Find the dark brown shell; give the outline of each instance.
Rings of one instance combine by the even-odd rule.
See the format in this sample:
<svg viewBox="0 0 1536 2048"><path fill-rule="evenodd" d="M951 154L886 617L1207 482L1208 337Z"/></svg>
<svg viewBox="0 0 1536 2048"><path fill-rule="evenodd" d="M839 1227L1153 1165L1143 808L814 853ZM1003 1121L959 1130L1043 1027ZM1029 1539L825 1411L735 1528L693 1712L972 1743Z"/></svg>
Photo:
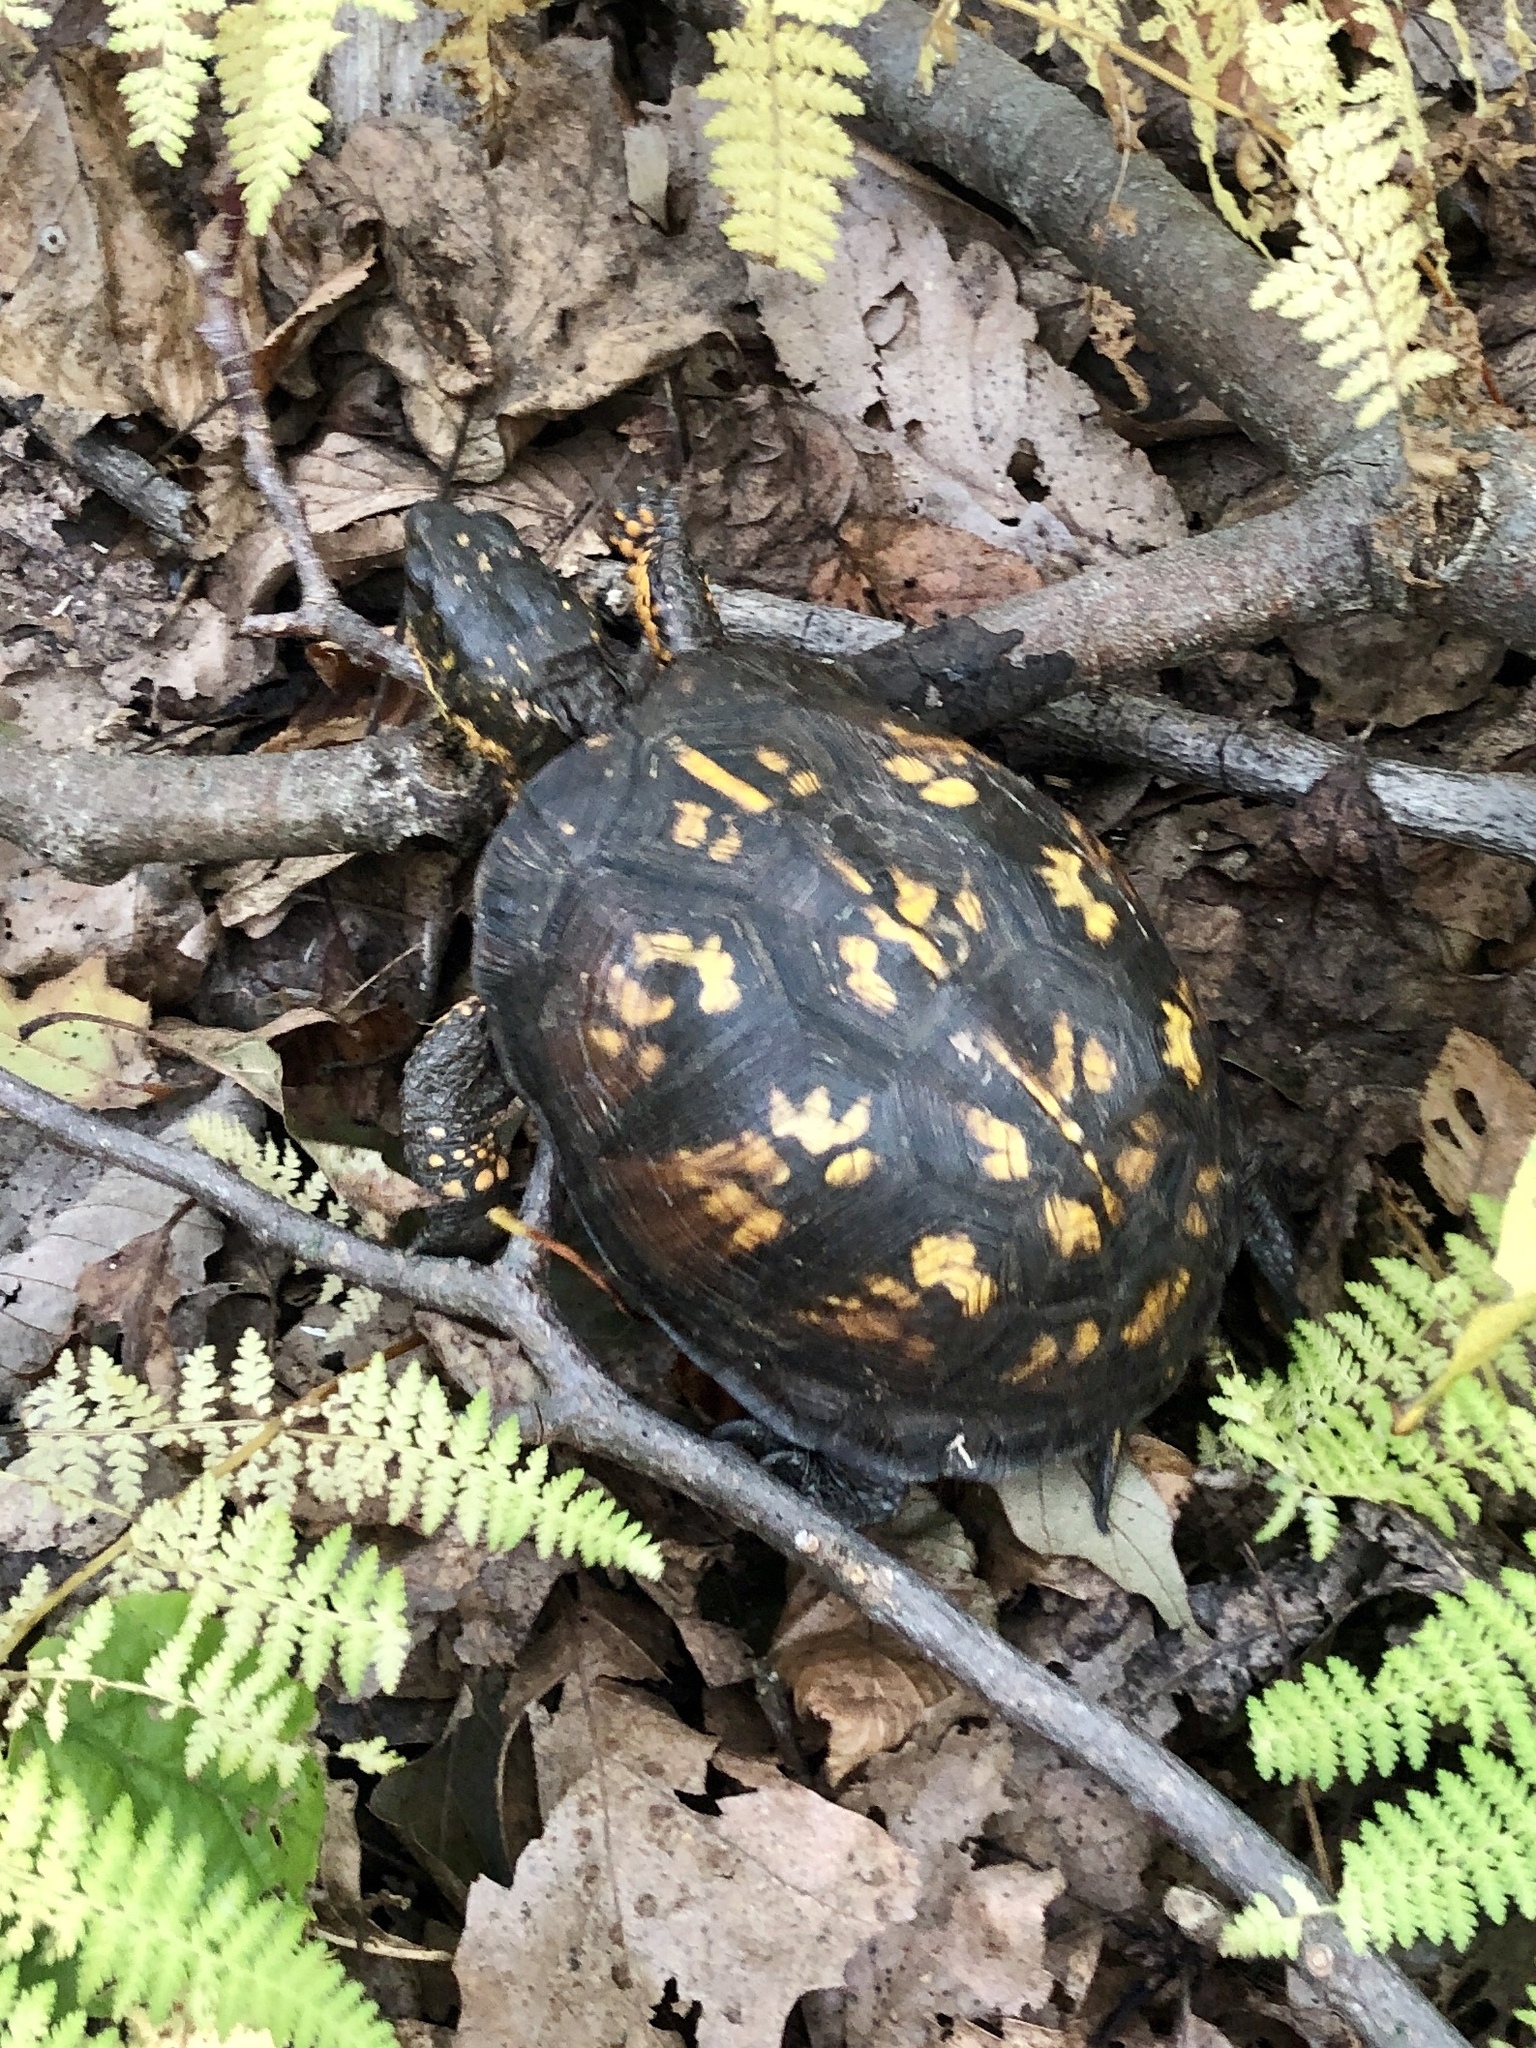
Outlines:
<svg viewBox="0 0 1536 2048"><path fill-rule="evenodd" d="M753 1413L793 1440L867 1471L905 1478L994 1475L1049 1453L1092 1445L1143 1415L1171 1387L1212 1319L1236 1245L1235 1192L1223 1145L1214 1054L1188 988L1105 850L1050 800L965 745L912 727L846 695L826 663L739 646L682 657L617 731L571 748L528 784L486 853L479 884L475 976L510 1072L544 1117L581 1219L626 1292Z"/></svg>

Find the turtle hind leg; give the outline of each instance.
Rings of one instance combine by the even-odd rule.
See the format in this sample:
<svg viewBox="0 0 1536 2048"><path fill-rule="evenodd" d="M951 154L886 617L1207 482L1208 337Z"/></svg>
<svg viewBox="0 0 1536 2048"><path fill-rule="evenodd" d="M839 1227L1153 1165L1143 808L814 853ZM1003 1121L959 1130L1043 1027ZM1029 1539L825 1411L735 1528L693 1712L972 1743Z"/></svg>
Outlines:
<svg viewBox="0 0 1536 2048"><path fill-rule="evenodd" d="M748 1418L720 1425L710 1433L713 1441L728 1443L747 1452L761 1467L802 1496L856 1529L888 1521L900 1507L908 1490L905 1482L860 1472L822 1453L792 1443L761 1422Z"/></svg>
<svg viewBox="0 0 1536 2048"><path fill-rule="evenodd" d="M401 1090L402 1145L408 1174L438 1199L413 1245L414 1250L437 1254L492 1250L505 1239L486 1219L486 1211L506 1200L510 1169L504 1148L527 1112L502 1071L491 1037L483 1001L473 996L453 1007L433 1024L406 1063Z"/></svg>

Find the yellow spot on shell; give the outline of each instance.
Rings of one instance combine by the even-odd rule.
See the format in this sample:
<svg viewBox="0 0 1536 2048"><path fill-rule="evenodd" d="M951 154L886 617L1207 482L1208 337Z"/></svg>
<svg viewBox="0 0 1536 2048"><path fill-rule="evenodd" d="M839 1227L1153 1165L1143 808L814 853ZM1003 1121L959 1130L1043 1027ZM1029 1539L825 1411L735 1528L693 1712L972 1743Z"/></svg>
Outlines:
<svg viewBox="0 0 1536 2048"><path fill-rule="evenodd" d="M830 1160L824 1172L824 1180L829 1186L840 1187L856 1186L869 1178L878 1165L878 1156L868 1148L858 1147L848 1152L839 1154Z"/></svg>
<svg viewBox="0 0 1536 2048"><path fill-rule="evenodd" d="M741 991L734 979L734 957L724 951L718 934L710 934L700 945L683 932L661 932L638 935L635 944L635 961L641 968L662 962L685 965L698 975L700 984L698 1007L704 1014L722 1014L735 1009L741 1001Z"/></svg>
<svg viewBox="0 0 1536 2048"><path fill-rule="evenodd" d="M1143 1345L1155 1337L1182 1302L1189 1288L1191 1276L1188 1270L1182 1268L1153 1284L1148 1290L1135 1316L1122 1328L1121 1336L1126 1343L1135 1346Z"/></svg>
<svg viewBox="0 0 1536 2048"><path fill-rule="evenodd" d="M1137 1116L1132 1122L1131 1128L1136 1135L1149 1145L1156 1146L1164 1137L1164 1130L1160 1119L1155 1113L1148 1111Z"/></svg>
<svg viewBox="0 0 1536 2048"><path fill-rule="evenodd" d="M777 1087L770 1092L769 1128L775 1138L793 1138L813 1157L852 1143L866 1134L869 1128L871 1096L860 1096L840 1117L832 1114L830 1093L825 1086L813 1089L798 1106Z"/></svg>
<svg viewBox="0 0 1536 2048"><path fill-rule="evenodd" d="M1192 1200L1187 1207L1183 1219L1183 1230L1190 1236L1197 1239L1204 1239L1209 1233L1209 1221L1204 1210L1198 1202Z"/></svg>
<svg viewBox="0 0 1536 2048"><path fill-rule="evenodd" d="M928 783L921 791L922 801L944 808L959 808L968 806L978 800L979 792L974 784L960 777L948 777Z"/></svg>
<svg viewBox="0 0 1536 2048"><path fill-rule="evenodd" d="M666 1056L662 1048L654 1044L644 1044L638 1050L636 1056L636 1064L643 1079L649 1081L664 1067Z"/></svg>
<svg viewBox="0 0 1536 2048"><path fill-rule="evenodd" d="M675 756L679 767L693 779L708 787L750 813L759 814L773 808L773 799L762 791L742 780L721 764L693 747L679 746Z"/></svg>
<svg viewBox="0 0 1536 2048"><path fill-rule="evenodd" d="M904 1309L911 1310L920 1305L921 1297L918 1292L893 1276L877 1274L866 1276L863 1284L867 1292L879 1299L887 1300Z"/></svg>
<svg viewBox="0 0 1536 2048"><path fill-rule="evenodd" d="M708 832L707 822L712 814L710 806L690 801L674 801L676 815L669 834L673 843L686 848L697 849L706 843Z"/></svg>
<svg viewBox="0 0 1536 2048"><path fill-rule="evenodd" d="M895 720L883 720L881 730L914 753L929 753L950 764L962 764L974 757L974 751L966 743L919 728L910 728Z"/></svg>
<svg viewBox="0 0 1536 2048"><path fill-rule="evenodd" d="M819 791L822 786L820 776L810 769L801 769L789 776L788 787L791 793L799 797L806 797Z"/></svg>
<svg viewBox="0 0 1536 2048"><path fill-rule="evenodd" d="M1137 1192L1147 1184L1157 1164L1157 1154L1148 1148L1137 1146L1123 1148L1114 1161L1114 1171L1123 1186L1131 1192Z"/></svg>
<svg viewBox="0 0 1536 2048"><path fill-rule="evenodd" d="M911 754L899 753L886 758L883 765L887 773L910 785L920 785L934 780L935 771L930 764Z"/></svg>
<svg viewBox="0 0 1536 2048"><path fill-rule="evenodd" d="M1076 1325L1069 1351L1069 1357L1073 1363L1081 1363L1096 1349L1100 1341L1101 1333L1099 1324L1091 1319L1085 1319Z"/></svg>
<svg viewBox="0 0 1536 2048"><path fill-rule="evenodd" d="M964 887L954 898L955 910L964 923L973 931L979 933L985 929L985 916L980 898L972 888Z"/></svg>
<svg viewBox="0 0 1536 2048"><path fill-rule="evenodd" d="M866 905L863 914L879 938L889 943L905 946L928 972L938 981L948 980L950 969L939 949L927 935L900 922L878 905Z"/></svg>
<svg viewBox="0 0 1536 2048"><path fill-rule="evenodd" d="M790 759L778 750L767 747L759 747L756 751L756 760L771 772L779 774L787 774L791 767Z"/></svg>
<svg viewBox="0 0 1536 2048"><path fill-rule="evenodd" d="M1162 1054L1165 1064L1182 1075L1188 1087L1192 1089L1199 1087L1203 1079L1203 1068L1193 1044L1194 1021L1189 1012L1175 1003L1164 1001L1162 1006L1166 1027Z"/></svg>
<svg viewBox="0 0 1536 2048"><path fill-rule="evenodd" d="M974 1318L984 1314L996 1297L996 1286L990 1276L977 1269L975 1246L970 1238L961 1234L924 1236L912 1248L910 1256L914 1280L921 1290L940 1286L958 1302L965 1317Z"/></svg>
<svg viewBox="0 0 1536 2048"><path fill-rule="evenodd" d="M1046 847L1044 851L1044 863L1037 871L1045 882L1058 908L1078 911L1082 916L1085 933L1094 943L1105 944L1113 935L1118 925L1118 914L1113 906L1095 897L1083 879L1084 856L1064 848Z"/></svg>
<svg viewBox="0 0 1536 2048"><path fill-rule="evenodd" d="M1065 1013L1057 1013L1053 1021L1053 1058L1045 1077L1048 1085L1061 1101L1069 1101L1075 1089L1076 1073L1074 1036L1070 1021Z"/></svg>
<svg viewBox="0 0 1536 2048"><path fill-rule="evenodd" d="M599 1052L611 1057L617 1057L625 1048L628 1042L626 1034L612 1027L594 1027L586 1034L590 1044Z"/></svg>
<svg viewBox="0 0 1536 2048"><path fill-rule="evenodd" d="M1101 1249L1101 1235L1097 1216L1089 1204L1056 1193L1046 1199L1041 1212L1042 1222L1058 1253L1064 1257L1096 1253Z"/></svg>
<svg viewBox="0 0 1536 2048"><path fill-rule="evenodd" d="M687 1190L701 1194L704 1214L727 1231L731 1249L748 1253L775 1239L784 1227L784 1216L763 1199L759 1189L782 1185L790 1176L790 1169L765 1136L750 1131L702 1150L682 1149L661 1163L661 1178L674 1178ZM757 1181L758 1189L744 1185L747 1180Z"/></svg>
<svg viewBox="0 0 1536 2048"><path fill-rule="evenodd" d="M911 924L919 926L925 925L936 906L939 892L935 886L915 880L901 870L893 868L890 872L894 886L897 912L902 919Z"/></svg>
<svg viewBox="0 0 1536 2048"><path fill-rule="evenodd" d="M1210 1194L1220 1187L1225 1177L1223 1168L1216 1164L1207 1164L1199 1169L1195 1181L1196 1190L1202 1194Z"/></svg>
<svg viewBox="0 0 1536 2048"><path fill-rule="evenodd" d="M881 1015L891 1015L898 1006L898 998L895 990L878 971L879 948L874 940L858 936L845 936L839 942L839 956L848 970L846 984L851 994L867 1008Z"/></svg>
<svg viewBox="0 0 1536 2048"><path fill-rule="evenodd" d="M1117 1077L1117 1064L1114 1058L1096 1037L1089 1037L1084 1044L1080 1058L1080 1069L1085 1084L1092 1093L1105 1094L1111 1090Z"/></svg>
<svg viewBox="0 0 1536 2048"><path fill-rule="evenodd" d="M717 863L729 863L742 848L742 836L738 825L733 821L710 843L708 851L710 860Z"/></svg>
<svg viewBox="0 0 1536 2048"><path fill-rule="evenodd" d="M1024 1134L1015 1126L998 1118L984 1108L968 1107L964 1113L965 1129L985 1153L981 1163L983 1173L997 1181L1018 1181L1029 1177L1030 1157Z"/></svg>
<svg viewBox="0 0 1536 2048"><path fill-rule="evenodd" d="M631 1029L640 1028L664 1021L672 1015L676 1006L673 997L663 994L653 994L626 972L623 967L616 964L609 969L607 980L607 1003L625 1027Z"/></svg>
<svg viewBox="0 0 1536 2048"><path fill-rule="evenodd" d="M1047 1333L1036 1338L1025 1358L1002 1375L1005 1383L1020 1384L1048 1369L1057 1362L1060 1354L1058 1342L1055 1337Z"/></svg>

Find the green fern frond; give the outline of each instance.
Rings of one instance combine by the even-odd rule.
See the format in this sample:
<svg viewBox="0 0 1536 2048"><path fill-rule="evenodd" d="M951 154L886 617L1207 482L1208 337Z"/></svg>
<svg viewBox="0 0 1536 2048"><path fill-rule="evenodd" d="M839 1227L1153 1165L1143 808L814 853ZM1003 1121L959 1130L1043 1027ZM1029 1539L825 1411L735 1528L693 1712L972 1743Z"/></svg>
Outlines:
<svg viewBox="0 0 1536 2048"><path fill-rule="evenodd" d="M853 148L837 119L863 113L863 101L840 80L867 75L864 60L831 29L856 26L881 0L744 0L741 26L710 35L718 67L699 87L701 97L726 102L704 130L715 143L711 179L729 194L733 210L721 230L733 247L820 282L835 246L840 199L836 184L851 174Z"/></svg>
<svg viewBox="0 0 1536 2048"><path fill-rule="evenodd" d="M1375 1281L1351 1283L1352 1309L1295 1325L1290 1334L1292 1362L1287 1376L1267 1373L1252 1381L1235 1372L1221 1376L1211 1404L1224 1419L1221 1443L1245 1465L1263 1472L1277 1505L1259 1535L1267 1541L1300 1514L1306 1518L1314 1557L1327 1554L1337 1530L1336 1498L1351 1497L1410 1509L1448 1535L1479 1514L1478 1480L1508 1492L1536 1495L1536 1416L1531 1410L1534 1365L1527 1339L1519 1335L1499 1347L1490 1364L1496 1384L1469 1374L1450 1385L1424 1428L1394 1435L1394 1403L1411 1404L1440 1379L1461 1330L1481 1308L1508 1295L1486 1249L1454 1233L1447 1241L1448 1272L1437 1280L1402 1259L1377 1260Z"/></svg>
<svg viewBox="0 0 1536 2048"><path fill-rule="evenodd" d="M1415 265L1430 243L1423 204L1392 178L1399 156L1419 139L1406 114L1401 78L1393 62L1374 65L1347 88L1327 46L1338 25L1316 0L1294 0L1277 21L1252 20L1244 49L1254 80L1293 139L1285 157L1301 241L1256 287L1250 303L1298 322L1324 368L1346 371L1333 395L1342 403L1358 403L1355 424L1364 430L1400 408L1419 385L1457 370L1455 357L1420 340L1428 309ZM1382 46L1400 48L1394 29Z"/></svg>
<svg viewBox="0 0 1536 2048"><path fill-rule="evenodd" d="M44 1758L34 1754L16 1767L0 1767L0 1955L52 1970L69 1965L80 2007L98 2002L114 2021L138 2010L162 2025L175 2008L195 2025L225 2034L238 2025L269 2032L280 2048L391 2048L393 2033L323 1947L303 1940L303 1911L276 1900L255 1900L238 1880L205 1892L199 1844L177 1841L165 1815L140 1832L126 1797L98 1820L71 1786L54 1784ZM72 2013L53 2022L54 2003L45 1990L21 1991L13 1971L0 1975L0 2013L7 2003L40 2044L79 2040Z"/></svg>

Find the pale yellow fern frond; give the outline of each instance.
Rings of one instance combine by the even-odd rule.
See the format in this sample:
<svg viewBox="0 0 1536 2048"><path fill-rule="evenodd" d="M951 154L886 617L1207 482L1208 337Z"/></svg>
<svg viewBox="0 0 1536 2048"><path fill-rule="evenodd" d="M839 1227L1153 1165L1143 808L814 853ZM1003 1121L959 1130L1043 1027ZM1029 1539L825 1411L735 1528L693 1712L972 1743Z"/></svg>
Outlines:
<svg viewBox="0 0 1536 2048"><path fill-rule="evenodd" d="M1177 57L1191 88L1188 101L1192 130L1214 202L1228 225L1247 239L1256 241L1269 213L1267 207L1259 207L1253 219L1219 176L1217 161L1220 119L1215 101L1219 98L1224 74L1241 56L1245 27L1244 10L1230 0L1164 0L1158 15L1140 24L1139 35L1146 42L1164 41Z"/></svg>
<svg viewBox="0 0 1536 2048"><path fill-rule="evenodd" d="M24 30L46 28L51 18L45 9L28 4L26 0L0 0L0 19Z"/></svg>
<svg viewBox="0 0 1536 2048"><path fill-rule="evenodd" d="M216 66L225 110L227 139L253 234L265 232L277 202L318 144L328 111L310 90L321 60L344 36L334 23L339 0L246 0L223 13L215 36ZM371 11L402 22L414 18L413 0L365 0Z"/></svg>
<svg viewBox="0 0 1536 2048"><path fill-rule="evenodd" d="M1297 248L1258 285L1250 303L1297 322L1325 368L1347 371L1333 395L1342 403L1357 403L1356 425L1366 429L1398 409L1419 385L1457 370L1455 357L1420 340L1428 308L1415 266L1430 244L1420 208L1392 175L1405 148L1412 158L1411 137L1405 134L1400 80L1393 64L1372 65L1354 86L1346 86L1327 46L1337 27L1315 0L1293 3L1278 22L1251 21L1244 52L1253 78L1293 140L1285 156L1300 239Z"/></svg>
<svg viewBox="0 0 1536 2048"><path fill-rule="evenodd" d="M109 50L149 59L126 73L119 88L130 113L130 143L152 146L167 164L181 164L196 117L199 96L215 46L201 24L222 10L221 0L108 0Z"/></svg>
<svg viewBox="0 0 1536 2048"><path fill-rule="evenodd" d="M880 0L745 0L740 26L711 35L718 68L699 88L701 96L726 102L704 131L715 143L711 178L730 195L733 210L722 229L731 246L820 282L835 246L839 196L836 183L851 173L853 149L837 119L862 113L862 101L840 80L865 76L865 62L831 28L856 26Z"/></svg>
<svg viewBox="0 0 1536 2048"><path fill-rule="evenodd" d="M456 73L482 108L493 115L500 113L511 96L509 82L495 59L495 30L505 22L539 13L551 0L466 0L465 6L452 10L458 17L429 54L433 60Z"/></svg>

